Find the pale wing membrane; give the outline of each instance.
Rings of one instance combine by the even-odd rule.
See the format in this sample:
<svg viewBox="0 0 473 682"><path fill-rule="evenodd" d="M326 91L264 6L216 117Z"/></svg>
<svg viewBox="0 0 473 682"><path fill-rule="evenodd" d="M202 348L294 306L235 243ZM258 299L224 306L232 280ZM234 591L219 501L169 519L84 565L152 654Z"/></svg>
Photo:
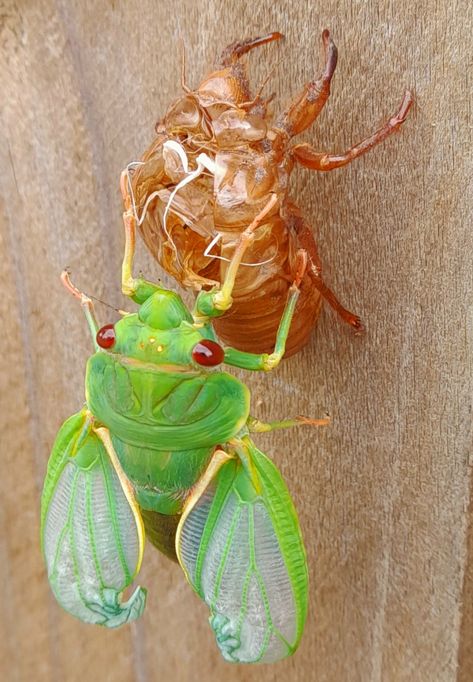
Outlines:
<svg viewBox="0 0 473 682"><path fill-rule="evenodd" d="M251 476L239 460L231 460L222 467L200 497L189 505L190 509L184 512L177 538L179 559L192 586L208 605L211 611L210 622L225 660L239 662L274 662L291 654L298 646L307 613L307 572L305 552L295 511L287 489L278 471L268 459L251 445L248 449L253 471Z"/></svg>
<svg viewBox="0 0 473 682"><path fill-rule="evenodd" d="M68 612L86 622L115 627L140 617L145 605L146 591L139 586L127 601L120 602L121 592L131 584L140 564L142 549L142 532L106 450L96 434L84 427L84 416L76 415L64 425L59 433L51 457L42 500L42 541L50 585L57 600ZM70 424L75 418L78 427L71 432Z"/></svg>

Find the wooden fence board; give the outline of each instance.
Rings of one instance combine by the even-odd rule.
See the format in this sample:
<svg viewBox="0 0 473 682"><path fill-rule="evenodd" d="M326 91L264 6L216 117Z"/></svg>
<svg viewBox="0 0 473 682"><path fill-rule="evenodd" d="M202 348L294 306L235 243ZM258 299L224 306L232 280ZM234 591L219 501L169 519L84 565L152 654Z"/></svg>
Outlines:
<svg viewBox="0 0 473 682"><path fill-rule="evenodd" d="M464 0L431 2L327 0L323 3L202 0L123 1L3 0L0 15L1 152L1 410L2 444L0 578L3 589L0 662L6 680L79 681L86 679L149 682L154 679L307 682L466 682L473 678L473 550L471 510L472 307L472 4ZM279 465L295 498L307 544L311 578L311 612L299 653L281 664L254 668L224 664L215 648L205 608L186 585L179 569L148 547L140 582L149 588L148 608L141 622L112 633L78 623L59 610L48 589L38 545L38 504L49 449L61 421L78 408L83 400L83 371L90 344L80 310L61 288L57 274L68 264L80 286L113 305L124 305L118 288L122 240L118 180L121 169L144 150L153 135L153 124L179 90L181 35L185 42L189 82L195 85L223 46L237 38L280 29L287 40L250 57L254 84L274 68L270 83L280 107L321 67L320 32L329 26L338 45L340 57L331 99L315 127L303 136L325 149L340 150L367 134L396 109L406 86L416 90L416 108L400 134L351 166L326 175L296 171L293 194L313 224L329 280L344 302L363 316L368 332L357 339L326 309L307 348L270 375L248 378L261 417L330 412L334 423L322 432L275 433L258 441ZM139 261L145 272L159 273L142 248ZM104 322L110 314L105 305L98 308Z"/></svg>

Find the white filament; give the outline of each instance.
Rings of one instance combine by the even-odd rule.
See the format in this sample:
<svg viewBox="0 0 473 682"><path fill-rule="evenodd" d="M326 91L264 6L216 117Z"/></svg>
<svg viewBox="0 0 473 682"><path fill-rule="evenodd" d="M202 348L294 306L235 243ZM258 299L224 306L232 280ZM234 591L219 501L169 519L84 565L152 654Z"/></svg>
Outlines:
<svg viewBox="0 0 473 682"><path fill-rule="evenodd" d="M203 152L197 158L197 166L195 170L189 172L189 166L187 154L183 146L174 140L167 140L163 145L163 149L172 151L177 154L181 162L186 177L181 180L174 188L171 193L166 204L163 216L163 230L168 240L176 254L177 259L180 265L179 253L170 233L167 228L167 218L174 199L178 191L183 187L198 178L206 170L214 176L216 171L216 162ZM147 198L140 216L138 216L134 194L130 176L130 169L145 164L139 161L131 161L126 168L126 172L129 192L131 197L133 213L137 222L138 227L143 224L150 202L159 195L160 191L156 191L150 194ZM202 254L206 257L221 260L227 262L231 262L230 258L210 253L211 249L222 238L223 234L218 231ZM272 257L263 261L255 263L251 263L241 262L240 265L250 267L257 267L268 263L275 259L273 255Z"/></svg>
<svg viewBox="0 0 473 682"><path fill-rule="evenodd" d="M216 243L220 240L223 235L218 231L215 236L210 243L206 248L203 255L207 257L217 259L228 262L232 262L229 258L210 253L211 250ZM254 267L263 265L268 263L274 260L274 255L270 258L256 263L251 263L241 262L240 265L250 267Z"/></svg>

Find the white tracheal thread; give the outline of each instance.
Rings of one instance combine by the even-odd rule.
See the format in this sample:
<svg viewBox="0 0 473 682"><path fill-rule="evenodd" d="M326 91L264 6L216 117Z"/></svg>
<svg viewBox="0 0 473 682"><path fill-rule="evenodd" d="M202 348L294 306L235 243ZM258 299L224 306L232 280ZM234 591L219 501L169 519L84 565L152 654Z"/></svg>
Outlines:
<svg viewBox="0 0 473 682"><path fill-rule="evenodd" d="M179 158L186 176L175 186L170 195L166 204L163 217L163 230L176 255L179 265L182 265L179 256L178 250L167 228L167 217L173 201L178 191L183 187L196 179L207 170L211 175L215 175L216 165L215 161L206 154L202 152L197 158L197 168L193 171L189 171L188 157L183 147L177 142L173 140L169 140L163 143L163 148L175 152ZM146 164L144 162L136 161L132 161L126 166L126 171L128 187L131 198L133 213L139 227L141 226L145 218L150 202L159 195L159 190L150 194L147 198L142 211L141 216L138 216L134 194L130 176L130 169ZM221 260L227 262L231 262L230 258L210 253L211 249L216 245L224 234L217 232L203 253L205 257ZM251 263L241 262L240 265L248 267L255 267L263 265L273 261L275 257L274 255L268 259L255 263Z"/></svg>

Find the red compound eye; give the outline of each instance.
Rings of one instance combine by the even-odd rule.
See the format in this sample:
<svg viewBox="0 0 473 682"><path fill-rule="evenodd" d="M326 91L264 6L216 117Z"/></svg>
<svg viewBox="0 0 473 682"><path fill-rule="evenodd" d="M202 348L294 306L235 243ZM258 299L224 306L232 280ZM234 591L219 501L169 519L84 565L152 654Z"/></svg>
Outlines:
<svg viewBox="0 0 473 682"><path fill-rule="evenodd" d="M196 344L193 349L192 354L194 361L203 366L215 366L221 364L224 358L224 350L214 341L208 339L204 339Z"/></svg>
<svg viewBox="0 0 473 682"><path fill-rule="evenodd" d="M99 329L96 335L96 339L97 343L101 348L108 349L114 345L116 338L115 332L113 324L108 324Z"/></svg>

